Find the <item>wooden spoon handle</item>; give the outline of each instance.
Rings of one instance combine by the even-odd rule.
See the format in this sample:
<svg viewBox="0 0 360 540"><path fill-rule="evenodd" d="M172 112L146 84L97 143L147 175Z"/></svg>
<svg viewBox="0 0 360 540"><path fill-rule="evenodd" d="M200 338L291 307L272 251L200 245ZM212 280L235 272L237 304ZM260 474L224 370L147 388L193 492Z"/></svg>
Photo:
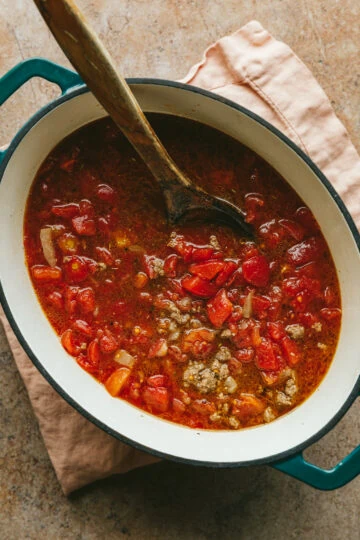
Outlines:
<svg viewBox="0 0 360 540"><path fill-rule="evenodd" d="M155 177L165 189L167 182L178 183L189 187L190 182L177 167L168 154L152 129L125 80L119 73L111 57L95 33L86 22L82 14L72 0L33 0L51 31L70 61L94 95L109 114L143 159Z"/></svg>

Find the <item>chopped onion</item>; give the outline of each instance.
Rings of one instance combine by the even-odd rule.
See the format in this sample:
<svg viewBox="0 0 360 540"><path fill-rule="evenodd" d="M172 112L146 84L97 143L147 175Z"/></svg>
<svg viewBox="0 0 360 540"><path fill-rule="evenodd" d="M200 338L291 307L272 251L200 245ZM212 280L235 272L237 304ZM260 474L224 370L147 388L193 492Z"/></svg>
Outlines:
<svg viewBox="0 0 360 540"><path fill-rule="evenodd" d="M250 318L252 314L252 300L254 293L254 291L250 291L247 296L244 303L243 310L243 317L246 318Z"/></svg>
<svg viewBox="0 0 360 540"><path fill-rule="evenodd" d="M126 366L130 368L134 365L136 359L125 350L121 349L120 349L115 353L114 358L114 360L118 363L124 366Z"/></svg>
<svg viewBox="0 0 360 540"><path fill-rule="evenodd" d="M52 228L44 228L40 230L40 239L43 252L45 258L48 263L51 267L56 267L57 260L53 240Z"/></svg>
<svg viewBox="0 0 360 540"><path fill-rule="evenodd" d="M167 355L168 349L168 345L166 340L164 339L159 341L159 346L155 354L156 357L163 357ZM161 344L160 342L161 341Z"/></svg>

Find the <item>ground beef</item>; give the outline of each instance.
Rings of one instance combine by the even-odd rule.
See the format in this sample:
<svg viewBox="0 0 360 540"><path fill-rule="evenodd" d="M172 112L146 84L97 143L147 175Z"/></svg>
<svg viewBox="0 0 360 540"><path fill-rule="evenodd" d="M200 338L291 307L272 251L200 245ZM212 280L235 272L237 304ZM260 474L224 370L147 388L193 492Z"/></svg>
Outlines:
<svg viewBox="0 0 360 540"><path fill-rule="evenodd" d="M276 418L276 414L275 413L271 407L267 407L264 412L263 415L264 420L267 424L268 423L272 421Z"/></svg>
<svg viewBox="0 0 360 540"><path fill-rule="evenodd" d="M287 380L285 386L285 394L290 397L293 397L298 391L298 387L294 379L292 378L291 378Z"/></svg>
<svg viewBox="0 0 360 540"><path fill-rule="evenodd" d="M277 391L275 395L275 401L277 405L281 407L284 406L290 406L292 403L292 399L283 392L279 391Z"/></svg>
<svg viewBox="0 0 360 540"><path fill-rule="evenodd" d="M213 370L207 367L201 362L191 362L188 367L185 371L183 375L184 386L188 386L192 385L201 393L205 394L210 392L215 391L218 383L219 377Z"/></svg>
<svg viewBox="0 0 360 540"><path fill-rule="evenodd" d="M287 326L286 326L285 330L292 339L297 340L303 339L305 335L305 327L299 324L292 324Z"/></svg>
<svg viewBox="0 0 360 540"><path fill-rule="evenodd" d="M231 359L232 356L231 353L230 349L224 346L221 346L215 356L215 359L220 361L221 362L225 362Z"/></svg>

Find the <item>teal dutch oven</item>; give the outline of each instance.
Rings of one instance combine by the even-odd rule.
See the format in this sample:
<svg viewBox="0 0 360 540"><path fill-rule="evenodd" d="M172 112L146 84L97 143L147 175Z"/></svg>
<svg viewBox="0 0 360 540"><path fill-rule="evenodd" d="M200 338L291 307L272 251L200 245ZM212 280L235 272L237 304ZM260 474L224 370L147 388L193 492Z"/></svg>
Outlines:
<svg viewBox="0 0 360 540"><path fill-rule="evenodd" d="M105 116L105 112L76 73L43 59L30 59L19 64L0 79L0 105L31 77L41 77L58 85L62 95L37 112L19 131L8 148L0 153L0 253L1 303L17 337L36 367L62 397L89 420L121 441L158 456L194 465L217 467L234 467L267 464L319 489L329 490L341 487L360 473L360 446L332 469L325 470L307 462L303 457L303 450L325 435L340 419L359 395L360 385L360 348L358 344L358 322L360 318L360 238L354 223L341 200L324 176L305 154L280 132L255 114L232 102L201 89L170 81L153 79L132 79L128 81L143 110L181 116L212 126L245 144L267 161L283 176L315 214L332 253L339 279L343 311L342 324L337 349L331 366L319 387L305 402L289 413L268 424L238 431L216 431L191 429L152 416L122 400L114 400L103 387L85 373L64 350L39 305L24 262L23 231L24 210L31 183L39 166L51 150L66 136L83 125Z"/></svg>

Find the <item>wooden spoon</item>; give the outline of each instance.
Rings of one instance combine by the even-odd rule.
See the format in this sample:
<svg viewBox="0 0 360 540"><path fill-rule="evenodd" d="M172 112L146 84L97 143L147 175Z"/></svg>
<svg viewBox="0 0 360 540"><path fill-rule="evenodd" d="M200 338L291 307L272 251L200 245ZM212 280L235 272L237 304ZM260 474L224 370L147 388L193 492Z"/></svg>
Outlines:
<svg viewBox="0 0 360 540"><path fill-rule="evenodd" d="M170 157L151 127L125 80L120 75L108 52L85 20L81 12L71 0L34 0L42 16L61 47L86 84L145 162L162 189L166 205L168 221L173 225L182 220L213 218L237 227L245 236L252 237L252 228L245 222L243 211L231 203L220 198L211 195L192 183L190 179L179 169Z"/></svg>

